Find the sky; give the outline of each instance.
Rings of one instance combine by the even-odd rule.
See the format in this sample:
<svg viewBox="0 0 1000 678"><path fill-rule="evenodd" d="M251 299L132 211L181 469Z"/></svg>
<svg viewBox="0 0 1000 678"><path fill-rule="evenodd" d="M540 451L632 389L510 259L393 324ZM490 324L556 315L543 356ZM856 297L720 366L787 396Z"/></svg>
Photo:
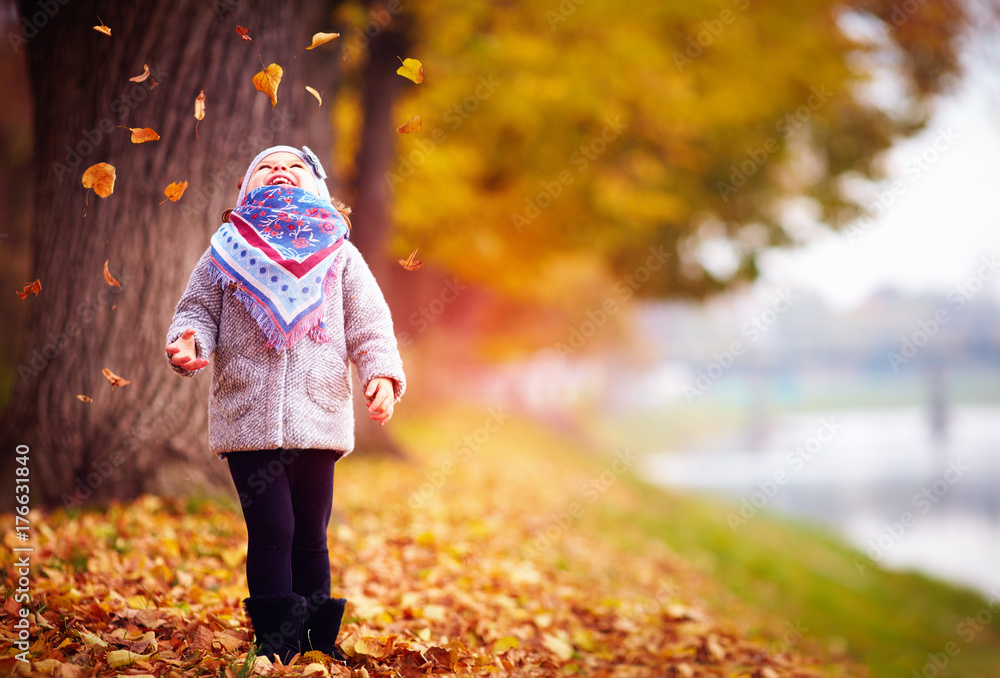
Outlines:
<svg viewBox="0 0 1000 678"><path fill-rule="evenodd" d="M761 263L761 283L770 286L789 286L818 293L836 311L846 311L861 305L871 294L890 287L909 294L951 292L961 285L979 288L973 277L982 276L982 289L1000 302L1000 274L987 282L985 275L994 275L989 268L982 269L984 256L1000 259L1000 120L1000 76L983 57L966 57L967 71L963 80L939 100L926 130L891 149L887 156L887 179L862 204L877 216L862 227L836 234L821 228L805 247L767 252Z"/></svg>

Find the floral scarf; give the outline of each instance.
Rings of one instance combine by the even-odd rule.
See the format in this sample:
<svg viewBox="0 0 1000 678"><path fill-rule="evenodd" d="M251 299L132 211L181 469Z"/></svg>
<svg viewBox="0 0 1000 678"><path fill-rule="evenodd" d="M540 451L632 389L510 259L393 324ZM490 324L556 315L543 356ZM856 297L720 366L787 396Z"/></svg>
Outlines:
<svg viewBox="0 0 1000 678"><path fill-rule="evenodd" d="M210 276L216 284L231 288L259 325L267 340L267 346L281 351L291 347L306 334L320 342L328 341L325 326L325 299L335 277L332 266L338 250L348 236L348 227L344 218L326 201L304 189L291 186L278 185L255 188L231 214L231 223L223 223L211 239L211 259Z"/></svg>

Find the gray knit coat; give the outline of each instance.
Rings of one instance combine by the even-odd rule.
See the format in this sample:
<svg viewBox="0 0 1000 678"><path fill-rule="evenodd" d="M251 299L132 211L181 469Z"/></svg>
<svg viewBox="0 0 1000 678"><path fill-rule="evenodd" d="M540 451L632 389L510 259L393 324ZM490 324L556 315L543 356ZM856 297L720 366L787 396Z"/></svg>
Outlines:
<svg viewBox="0 0 1000 678"><path fill-rule="evenodd" d="M400 400L406 384L389 309L372 273L357 248L348 241L343 244L332 267L336 283L327 290L325 323L330 342L320 344L307 335L282 353L265 346L266 340L261 328L231 290L210 282L210 248L201 256L177 305L166 339L168 345L177 339L187 327L194 327L197 356L210 358L209 366L191 372L170 363L177 374L191 378L211 366L212 376L209 404L209 449L214 453L274 448L335 450L346 456L354 448L354 418L349 360L356 365L363 386L373 378L385 377L393 380L395 400Z"/></svg>

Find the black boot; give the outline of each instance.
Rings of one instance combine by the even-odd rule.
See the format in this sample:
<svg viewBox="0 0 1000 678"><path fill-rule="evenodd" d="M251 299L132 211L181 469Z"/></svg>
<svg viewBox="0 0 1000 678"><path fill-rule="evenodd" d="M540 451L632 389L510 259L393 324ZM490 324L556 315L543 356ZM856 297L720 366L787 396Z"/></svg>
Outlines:
<svg viewBox="0 0 1000 678"><path fill-rule="evenodd" d="M299 640L302 632L303 620L306 610L306 599L296 594L253 596L243 601L244 608L252 623L259 656L264 656L273 661L276 653L283 663L287 663L299 650Z"/></svg>
<svg viewBox="0 0 1000 678"><path fill-rule="evenodd" d="M308 614L303 625L301 644L303 653L314 650L343 661L344 657L337 648L336 643L345 609L346 599L340 598L333 598L325 600Z"/></svg>

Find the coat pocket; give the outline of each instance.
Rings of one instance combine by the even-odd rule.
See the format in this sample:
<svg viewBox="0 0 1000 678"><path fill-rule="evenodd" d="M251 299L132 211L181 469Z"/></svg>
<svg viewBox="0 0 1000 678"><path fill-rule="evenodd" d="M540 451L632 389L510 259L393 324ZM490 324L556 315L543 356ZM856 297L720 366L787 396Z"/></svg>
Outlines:
<svg viewBox="0 0 1000 678"><path fill-rule="evenodd" d="M308 396L316 405L329 412L336 412L351 405L351 394L350 371L346 362L334 361L328 361L310 370L307 377L306 388Z"/></svg>
<svg viewBox="0 0 1000 678"><path fill-rule="evenodd" d="M231 421L244 416L263 396L263 369L256 361L241 355L237 355L229 361L221 371L213 386L212 395L218 413L224 418Z"/></svg>

